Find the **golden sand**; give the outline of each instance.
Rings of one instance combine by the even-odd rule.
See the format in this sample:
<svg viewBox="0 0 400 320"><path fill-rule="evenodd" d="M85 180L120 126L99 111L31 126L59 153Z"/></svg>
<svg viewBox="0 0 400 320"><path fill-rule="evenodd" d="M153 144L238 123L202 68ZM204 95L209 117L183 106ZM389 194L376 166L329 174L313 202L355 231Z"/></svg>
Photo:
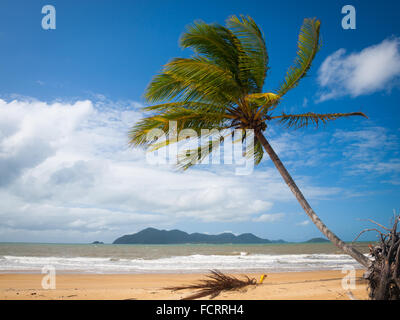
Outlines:
<svg viewBox="0 0 400 320"><path fill-rule="evenodd" d="M108 299L115 299L119 300L128 299L141 300L145 299L150 300L164 299L168 300L181 299L194 291L171 292L164 287L178 286L195 282L204 278L204 274L102 274L98 275L88 274L56 274L56 289L43 289L41 284L44 274L0 274L0 300L24 299L35 300L54 300L93 299L97 300ZM215 300L221 299L260 300L273 300L277 299L284 300L349 300L350 296L346 290L342 288L342 280L345 275L338 271L314 271L310 272L300 272L272 273L268 274L263 283L256 286L250 286L240 290L221 293ZM363 271L358 269L357 273L356 288L350 291L356 299L367 299L366 283L361 278ZM248 276L260 279L261 274L251 274Z"/></svg>

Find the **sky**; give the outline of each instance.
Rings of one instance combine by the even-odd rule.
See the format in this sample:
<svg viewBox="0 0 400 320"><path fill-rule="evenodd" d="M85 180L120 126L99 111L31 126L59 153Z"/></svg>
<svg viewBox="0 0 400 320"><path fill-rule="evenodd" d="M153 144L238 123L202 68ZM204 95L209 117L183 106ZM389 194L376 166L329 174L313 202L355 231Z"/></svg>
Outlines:
<svg viewBox="0 0 400 320"><path fill-rule="evenodd" d="M128 147L128 133L131 126L143 116L141 108L147 105L142 95L151 78L172 58L191 56L190 50L179 48L178 41L186 26L197 20L223 24L230 15L250 15L263 30L269 55L269 71L263 90L275 91L295 57L298 32L304 18L315 17L321 20L321 47L306 78L284 98L279 110L287 112L364 112L369 119L357 117L330 122L326 127L288 130L278 125L270 125L265 134L317 214L339 237L351 242L363 228L372 227L367 218L389 226L394 210L400 211L400 125L400 26L398 1L304 1L292 0L270 1L94 1L38 1L2 0L0 7L0 242L44 242L85 243L95 241L111 242L121 235L133 233L147 227L214 234L228 232L237 234L250 232L262 238L301 241L322 235L305 214L267 156L250 175L235 175L235 165L198 166L182 172L169 165L152 165L147 162L145 150ZM342 6L352 4L356 10L356 29L342 29ZM42 29L42 8L52 4L56 10L56 29ZM362 235L361 240L375 240L376 234Z"/></svg>

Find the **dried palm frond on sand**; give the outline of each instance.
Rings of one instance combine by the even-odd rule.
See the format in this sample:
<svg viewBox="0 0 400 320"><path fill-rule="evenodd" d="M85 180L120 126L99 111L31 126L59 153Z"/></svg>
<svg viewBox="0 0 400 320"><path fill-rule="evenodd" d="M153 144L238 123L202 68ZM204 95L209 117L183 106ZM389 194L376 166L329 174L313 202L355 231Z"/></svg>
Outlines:
<svg viewBox="0 0 400 320"><path fill-rule="evenodd" d="M257 285L257 282L255 278L250 278L246 275L244 280L239 279L235 277L227 275L218 270L210 270L211 274L207 275L207 279L198 281L198 283L181 286L163 288L168 290L177 291L189 289L197 290L198 291L189 296L182 298L182 300L187 300L196 299L208 296L212 299L219 295L222 291L226 291L235 290L251 285Z"/></svg>

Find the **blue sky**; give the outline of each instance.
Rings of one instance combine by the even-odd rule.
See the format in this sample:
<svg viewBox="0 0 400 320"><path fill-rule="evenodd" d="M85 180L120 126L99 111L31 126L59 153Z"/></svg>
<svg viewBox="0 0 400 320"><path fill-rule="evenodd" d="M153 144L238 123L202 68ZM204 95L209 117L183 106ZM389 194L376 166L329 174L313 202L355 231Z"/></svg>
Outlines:
<svg viewBox="0 0 400 320"><path fill-rule="evenodd" d="M388 225L394 209L399 210L400 180L399 140L400 50L399 1L327 1L214 1L1 1L0 6L0 198L0 241L86 242L97 240L110 242L122 234L134 232L148 226L170 229L177 228L190 232L251 232L261 237L299 241L321 235L304 214L267 157L250 176L236 177L229 165L210 169L201 167L179 174L171 168L151 167L145 163L143 151L128 149L126 133L134 122L141 117L140 107L145 104L142 95L149 81L170 58L191 55L190 51L179 48L178 40L187 25L198 19L222 24L231 14L247 14L253 17L264 32L270 59L270 69L264 91L272 91L277 88L295 57L298 32L304 17L318 17L321 21L322 47L307 78L286 96L280 107L287 112L365 112L370 119L357 118L334 121L324 128L289 131L273 125L265 133L319 216L335 232L346 240L351 240L369 223L358 220L370 218ZM43 30L41 9L46 3L56 7L56 30ZM343 30L341 7L351 3L356 9L356 30ZM372 233L362 239L376 239Z"/></svg>

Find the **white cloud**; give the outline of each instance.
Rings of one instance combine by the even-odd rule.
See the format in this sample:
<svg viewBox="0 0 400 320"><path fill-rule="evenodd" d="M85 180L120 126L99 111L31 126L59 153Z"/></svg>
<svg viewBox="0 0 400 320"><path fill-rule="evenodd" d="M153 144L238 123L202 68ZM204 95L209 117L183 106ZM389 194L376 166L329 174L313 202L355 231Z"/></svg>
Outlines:
<svg viewBox="0 0 400 320"><path fill-rule="evenodd" d="M378 175L391 174L396 174L400 173L400 162L398 158L399 142L397 135L390 133L388 129L378 126L373 127L366 127L361 129L349 131L341 130L336 130L332 138L332 143L342 145L343 147L341 152L346 160L346 165L351 168L351 173L356 174L365 173Z"/></svg>
<svg viewBox="0 0 400 320"><path fill-rule="evenodd" d="M310 224L310 220L305 220L303 221L298 223L295 225L302 226L306 226Z"/></svg>
<svg viewBox="0 0 400 320"><path fill-rule="evenodd" d="M309 102L307 98L305 97L304 97L302 105L303 108L308 107Z"/></svg>
<svg viewBox="0 0 400 320"><path fill-rule="evenodd" d="M254 218L253 217L253 221L258 222L275 222L280 220L286 215L283 213L278 213L276 214L263 214L258 217Z"/></svg>
<svg viewBox="0 0 400 320"><path fill-rule="evenodd" d="M311 167L320 165L327 153L324 149L327 136L326 132L309 133L299 132L301 131L279 133L272 129L270 132L271 137L270 142L275 151L284 162L286 165L294 167Z"/></svg>
<svg viewBox="0 0 400 320"><path fill-rule="evenodd" d="M400 38L391 38L383 41L379 44L368 47L359 52L347 54L345 49L339 49L325 59L318 71L318 81L322 89L319 98L319 102L347 95L354 97L373 93L378 91L391 89L394 80L399 78L400 74Z"/></svg>

